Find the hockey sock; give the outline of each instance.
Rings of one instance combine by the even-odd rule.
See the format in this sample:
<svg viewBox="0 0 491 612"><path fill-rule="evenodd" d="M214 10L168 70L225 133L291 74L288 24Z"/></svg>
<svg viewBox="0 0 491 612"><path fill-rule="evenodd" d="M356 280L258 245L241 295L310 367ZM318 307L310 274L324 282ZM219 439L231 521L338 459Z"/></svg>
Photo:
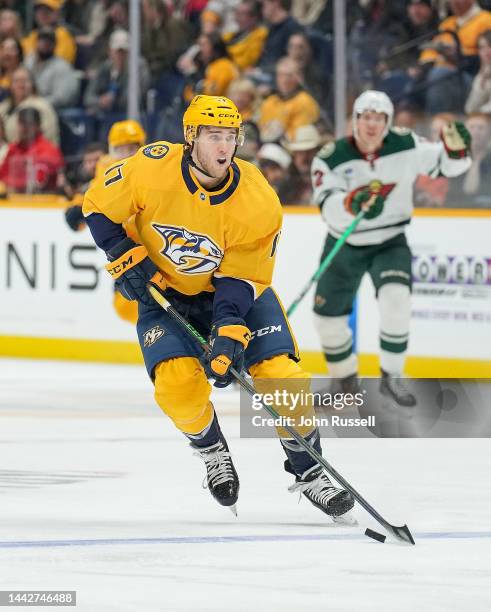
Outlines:
<svg viewBox="0 0 491 612"><path fill-rule="evenodd" d="M316 462L299 444L295 439L279 439L287 456L284 466L286 471L299 476L316 464ZM317 428L304 438L318 453L322 454L322 448L321 450L319 430Z"/></svg>
<svg viewBox="0 0 491 612"><path fill-rule="evenodd" d="M211 423L202 431L196 434L192 434L183 432L186 437L190 440L193 446L202 448L210 446L218 442L222 436L216 413L214 413Z"/></svg>

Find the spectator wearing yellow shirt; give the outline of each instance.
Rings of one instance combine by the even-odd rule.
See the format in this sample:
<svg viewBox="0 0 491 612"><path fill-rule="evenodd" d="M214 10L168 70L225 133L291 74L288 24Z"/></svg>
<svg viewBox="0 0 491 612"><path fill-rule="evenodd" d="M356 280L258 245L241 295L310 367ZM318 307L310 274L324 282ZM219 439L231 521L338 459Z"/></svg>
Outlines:
<svg viewBox="0 0 491 612"><path fill-rule="evenodd" d="M71 64L75 63L76 51L76 44L74 38L64 26L59 25L60 9L63 3L62 0L35 0L34 7L34 16L36 27L29 35L22 40L25 57L36 51L37 43L38 29L49 27L54 28L56 38L55 55L65 60Z"/></svg>
<svg viewBox="0 0 491 612"><path fill-rule="evenodd" d="M228 56L225 44L218 34L201 34L198 39L198 53L194 60L195 72L190 75L188 83L184 91L184 96L185 100L190 101L195 94L201 94L219 96L224 96L229 86L233 80L239 77L239 73L237 68Z"/></svg>
<svg viewBox="0 0 491 612"><path fill-rule="evenodd" d="M491 28L491 12L481 9L478 3L474 0L449 0L448 3L453 14L441 22L439 26L439 31L451 31L456 33L460 43L461 51L465 56L476 56L478 53L478 40L481 34ZM454 40L450 34L439 34L432 41L432 48L423 51L420 58L420 62L433 62L437 65L446 65L446 55L439 52L439 46L454 46Z"/></svg>
<svg viewBox="0 0 491 612"><path fill-rule="evenodd" d="M261 141L266 142L274 142L285 136L292 140L298 127L316 123L319 118L320 110L316 100L302 88L301 83L303 77L298 63L288 57L284 57L276 65L276 92L265 99L260 109L258 123L261 134Z"/></svg>
<svg viewBox="0 0 491 612"><path fill-rule="evenodd" d="M262 14L261 4L255 0L243 0L235 10L235 19L238 25L239 30L234 33L224 33L223 38L226 45L228 54L237 67L241 70L245 70L256 66L262 53L268 30L260 23Z"/></svg>
<svg viewBox="0 0 491 612"><path fill-rule="evenodd" d="M472 75L478 63L478 39L483 32L491 28L491 12L482 10L474 0L449 0L449 5L453 15L441 22L439 29L443 32L432 40L431 48L425 50L420 57L420 61L423 65L428 64L432 65L426 77L428 87L426 95L425 110L433 114L443 112L458 112L462 110L470 87ZM448 33L443 33L444 30L455 32L464 61L459 61L455 37Z"/></svg>

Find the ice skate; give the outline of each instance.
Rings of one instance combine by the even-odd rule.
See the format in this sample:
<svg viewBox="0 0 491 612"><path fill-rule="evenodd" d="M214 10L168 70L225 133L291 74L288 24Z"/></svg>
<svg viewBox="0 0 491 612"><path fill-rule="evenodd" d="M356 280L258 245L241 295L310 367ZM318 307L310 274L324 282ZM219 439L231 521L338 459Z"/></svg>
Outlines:
<svg viewBox="0 0 491 612"><path fill-rule="evenodd" d="M339 523L343 517L347 521L342 524L354 524L347 515L354 505L354 500L352 496L348 491L335 487L319 465L315 465L300 476L296 476L296 482L288 488L290 492L300 491L313 505L328 515L334 520Z"/></svg>
<svg viewBox="0 0 491 612"><path fill-rule="evenodd" d="M379 390L382 395L390 401L393 405L406 408L410 408L415 406L417 402L415 397L406 387L400 378L392 375L382 370L382 377L380 383Z"/></svg>
<svg viewBox="0 0 491 612"><path fill-rule="evenodd" d="M324 407L321 400L323 395L337 393L350 394L354 395L362 391L361 390L358 374L351 374L353 375L338 379L334 379L328 387L324 387L315 393L314 398L314 406L318 408Z"/></svg>
<svg viewBox="0 0 491 612"><path fill-rule="evenodd" d="M237 473L234 467L228 447L224 439L220 439L218 442L208 447L201 448L193 445L191 445L194 450L194 455L199 456L205 463L207 474L203 481L203 488L208 488L213 496L219 504L229 507L233 514L237 517L236 503L238 498L239 486L239 481Z"/></svg>

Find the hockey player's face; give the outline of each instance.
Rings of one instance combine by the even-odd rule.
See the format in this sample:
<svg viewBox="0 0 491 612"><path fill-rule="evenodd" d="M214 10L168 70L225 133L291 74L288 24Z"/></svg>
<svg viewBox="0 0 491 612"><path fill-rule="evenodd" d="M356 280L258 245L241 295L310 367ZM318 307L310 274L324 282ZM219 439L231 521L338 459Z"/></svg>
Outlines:
<svg viewBox="0 0 491 612"><path fill-rule="evenodd" d="M383 134L386 126L387 116L383 113L379 113L372 111L365 111L360 114L357 120L357 125L358 139L361 145L372 148L381 145L383 138Z"/></svg>
<svg viewBox="0 0 491 612"><path fill-rule="evenodd" d="M237 139L237 131L233 128L223 128L217 127L205 126L200 129L198 138L195 141L192 154L195 162L214 178L221 179L225 177L232 160L235 150Z"/></svg>

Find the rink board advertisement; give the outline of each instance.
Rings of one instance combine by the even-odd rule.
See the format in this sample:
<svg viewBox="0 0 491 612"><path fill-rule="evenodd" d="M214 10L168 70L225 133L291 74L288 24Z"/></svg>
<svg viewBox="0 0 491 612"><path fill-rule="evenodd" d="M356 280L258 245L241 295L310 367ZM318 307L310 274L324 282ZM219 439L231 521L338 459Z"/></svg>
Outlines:
<svg viewBox="0 0 491 612"><path fill-rule="evenodd" d="M0 353L6 355L19 354L15 343L23 345L23 354L28 357L30 338L37 349L32 355L40 356L41 339L73 340L74 356L77 343L95 341L94 348L85 358L105 359L96 347L113 346L118 360L131 361L137 356L136 333L131 325L119 320L112 307L113 289L111 280L104 270L105 257L95 246L88 230L73 232L65 223L63 207L30 207L25 202L20 206L4 204L0 207L0 283L2 298L0 305ZM414 255L413 262L414 289L409 354L418 357L469 360L483 362L491 361L491 254L487 246L491 232L491 215L485 211L469 212L453 211L437 212L424 211L415 216L407 231ZM286 209L274 280L275 288L287 308L317 268L326 228L315 210ZM370 281L365 278L360 293L357 312L357 348L359 353L372 355L378 353L378 312ZM303 355L315 355L320 364L320 349L311 314L313 294L311 290L292 316L291 322ZM124 352L131 349L132 356L125 359Z"/></svg>

